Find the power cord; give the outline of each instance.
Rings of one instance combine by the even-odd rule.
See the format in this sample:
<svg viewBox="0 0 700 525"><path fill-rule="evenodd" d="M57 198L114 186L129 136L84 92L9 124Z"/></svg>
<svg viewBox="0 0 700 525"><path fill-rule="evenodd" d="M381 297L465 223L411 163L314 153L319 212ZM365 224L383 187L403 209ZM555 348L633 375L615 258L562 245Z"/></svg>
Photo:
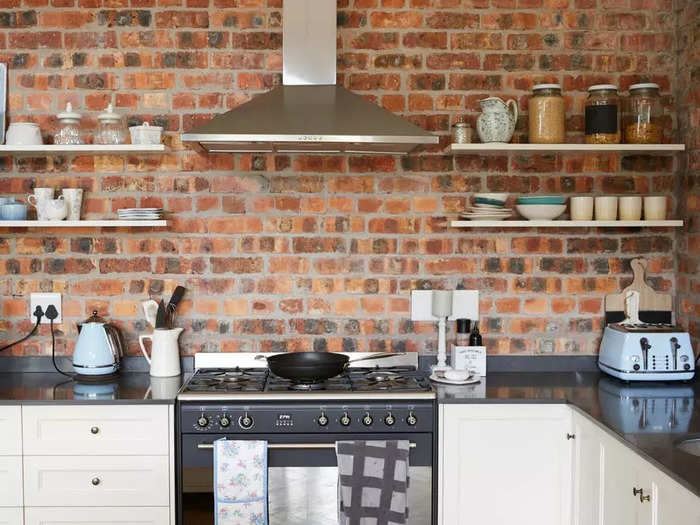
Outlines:
<svg viewBox="0 0 700 525"><path fill-rule="evenodd" d="M0 352L12 347L18 344L23 342L35 334L44 315L44 313L41 307L38 304L33 314L37 318L36 323L32 329L27 335L20 339L0 348ZM57 312L53 305L48 308L52 308Z"/></svg>
<svg viewBox="0 0 700 525"><path fill-rule="evenodd" d="M58 366L56 362L55 353L55 342L54 321L58 316L58 312L53 305L49 305L46 312L46 316L50 322L50 327L52 343L52 362L54 367L57 372L63 375L72 379L74 376L61 370Z"/></svg>

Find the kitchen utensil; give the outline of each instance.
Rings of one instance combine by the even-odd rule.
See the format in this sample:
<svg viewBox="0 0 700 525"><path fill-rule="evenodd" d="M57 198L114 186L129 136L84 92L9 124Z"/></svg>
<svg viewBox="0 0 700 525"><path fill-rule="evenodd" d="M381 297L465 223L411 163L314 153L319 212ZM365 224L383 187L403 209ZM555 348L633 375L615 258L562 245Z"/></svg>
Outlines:
<svg viewBox="0 0 700 525"><path fill-rule="evenodd" d="M644 196L644 218L647 220L665 220L667 215L667 200L666 196Z"/></svg>
<svg viewBox="0 0 700 525"><path fill-rule="evenodd" d="M38 188L34 188L33 193L26 196L27 203L34 207L37 212L37 216L38 220L46 220L45 209L44 205L46 201L53 199L54 195L54 189L47 187L40 187Z"/></svg>
<svg viewBox="0 0 700 525"><path fill-rule="evenodd" d="M83 197L83 189L79 188L62 189L62 195L66 203L67 211L67 219L75 221L80 220Z"/></svg>
<svg viewBox="0 0 700 525"><path fill-rule="evenodd" d="M639 317L642 322L651 323L670 323L672 319L672 299L671 295L657 292L646 283L645 278L648 261L640 258L631 260L631 265L634 277L632 283L620 292L607 295L605 299L605 314L607 323L621 322L625 317L625 301L630 290L639 292Z"/></svg>
<svg viewBox="0 0 700 525"><path fill-rule="evenodd" d="M77 325L79 333L73 356L73 368L78 375L92 377L109 375L118 372L124 347L122 337L118 328L107 323L103 318L99 317L97 311L93 311L92 315L83 323Z"/></svg>
<svg viewBox="0 0 700 525"><path fill-rule="evenodd" d="M517 211L524 217L529 220L554 220L563 214L566 209L566 205L562 204L517 204L516 207Z"/></svg>
<svg viewBox="0 0 700 525"><path fill-rule="evenodd" d="M570 211L571 219L575 221L587 221L593 219L594 211L594 198L591 196L576 196L570 198Z"/></svg>
<svg viewBox="0 0 700 525"><path fill-rule="evenodd" d="M168 377L179 376L181 372L178 339L184 328L179 327L172 329L157 329L151 334L139 335L139 344L143 354L150 366L150 375L156 377ZM147 339L151 341L151 354L150 357L143 342Z"/></svg>
<svg viewBox="0 0 700 525"><path fill-rule="evenodd" d="M18 203L12 203L8 204L0 205L0 219L5 220L27 220L27 214L28 206L24 204Z"/></svg>
<svg viewBox="0 0 700 525"><path fill-rule="evenodd" d="M158 303L153 300L143 301L142 306L146 320L154 328L156 328L156 318L158 310Z"/></svg>
<svg viewBox="0 0 700 525"><path fill-rule="evenodd" d="M167 328L166 323L167 322L166 317L166 311L165 304L161 298L161 300L158 305L158 308L156 316L156 329L163 329Z"/></svg>
<svg viewBox="0 0 700 525"><path fill-rule="evenodd" d="M174 291L166 308L166 323L169 329L173 327L173 321L175 312L185 292L185 288L181 286L177 286Z"/></svg>
<svg viewBox="0 0 700 525"><path fill-rule="evenodd" d="M614 196L597 196L594 201L595 217L596 220L605 221L613 221L617 219L618 197Z"/></svg>
<svg viewBox="0 0 700 525"><path fill-rule="evenodd" d="M619 216L620 220L640 220L642 216L642 197L638 195L633 196L622 196L618 198L619 208Z"/></svg>
<svg viewBox="0 0 700 525"><path fill-rule="evenodd" d="M517 103L512 98L506 102L497 97L489 97L479 101L482 109L482 113L477 120L477 131L480 138L483 143L496 142L506 143L510 141L514 131L518 116Z"/></svg>
<svg viewBox="0 0 700 525"><path fill-rule="evenodd" d="M273 374L279 377L303 383L312 383L321 382L343 373L351 363L397 356L401 353L383 353L355 359L351 359L347 356L342 354L329 352L289 352L267 357L260 355L255 359L266 359L268 367Z"/></svg>
<svg viewBox="0 0 700 525"><path fill-rule="evenodd" d="M42 143L41 131L39 125L35 123L25 122L15 122L10 124L7 130L6 141L7 145L21 146L32 145L41 145Z"/></svg>

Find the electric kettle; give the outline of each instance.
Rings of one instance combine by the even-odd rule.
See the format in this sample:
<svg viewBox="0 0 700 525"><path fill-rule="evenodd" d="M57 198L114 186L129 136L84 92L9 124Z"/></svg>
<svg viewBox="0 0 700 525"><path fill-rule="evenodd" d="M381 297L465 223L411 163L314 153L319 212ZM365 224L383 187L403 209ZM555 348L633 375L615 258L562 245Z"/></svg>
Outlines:
<svg viewBox="0 0 700 525"><path fill-rule="evenodd" d="M80 376L88 376L95 379L117 373L119 369L121 356L123 355L123 342L119 329L98 316L97 311L93 311L92 316L78 326L79 334L73 356L73 369Z"/></svg>

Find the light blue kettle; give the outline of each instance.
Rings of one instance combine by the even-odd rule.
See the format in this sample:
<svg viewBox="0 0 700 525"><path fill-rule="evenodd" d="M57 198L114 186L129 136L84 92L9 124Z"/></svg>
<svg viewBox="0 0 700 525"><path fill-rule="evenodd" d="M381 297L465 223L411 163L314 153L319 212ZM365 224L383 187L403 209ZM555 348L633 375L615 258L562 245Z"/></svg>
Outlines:
<svg viewBox="0 0 700 525"><path fill-rule="evenodd" d="M123 355L123 346L121 334L118 328L109 324L97 315L97 311L93 311L93 315L83 323L78 325L79 334L73 356L73 367L75 372L82 376L102 376L116 373L119 369L121 356Z"/></svg>

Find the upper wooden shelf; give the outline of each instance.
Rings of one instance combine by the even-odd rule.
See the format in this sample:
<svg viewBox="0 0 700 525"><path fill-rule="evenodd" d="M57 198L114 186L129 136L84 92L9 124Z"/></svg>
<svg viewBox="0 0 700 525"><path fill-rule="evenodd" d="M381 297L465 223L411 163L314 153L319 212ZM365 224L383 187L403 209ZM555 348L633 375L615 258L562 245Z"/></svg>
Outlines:
<svg viewBox="0 0 700 525"><path fill-rule="evenodd" d="M556 152L560 153L567 152L660 152L676 152L685 150L685 144L540 144L518 143L478 143L462 144L452 143L449 148L450 153L489 153L500 152L504 153L511 152Z"/></svg>
<svg viewBox="0 0 700 525"><path fill-rule="evenodd" d="M87 220L70 221L68 220L59 221L35 220L6 220L0 221L0 228L73 228L122 227L163 227L168 225L167 220Z"/></svg>
<svg viewBox="0 0 700 525"><path fill-rule="evenodd" d="M106 154L129 153L156 153L165 151L165 147L163 144L149 145L128 144L110 145L91 144L79 145L29 145L25 146L13 145L0 145L0 154L25 155L64 153Z"/></svg>

